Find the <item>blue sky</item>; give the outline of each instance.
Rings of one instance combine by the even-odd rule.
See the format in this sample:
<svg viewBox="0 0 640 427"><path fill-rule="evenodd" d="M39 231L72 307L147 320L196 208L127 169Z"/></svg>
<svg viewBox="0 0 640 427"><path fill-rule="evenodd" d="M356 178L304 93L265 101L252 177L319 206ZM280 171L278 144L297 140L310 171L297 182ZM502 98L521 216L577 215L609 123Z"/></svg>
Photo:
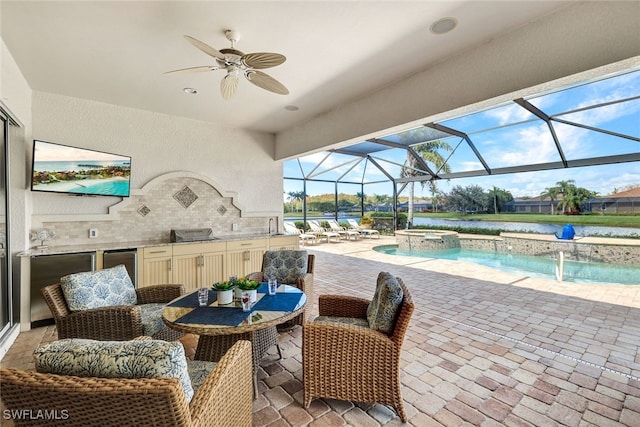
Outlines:
<svg viewBox="0 0 640 427"><path fill-rule="evenodd" d="M560 157L547 123L513 102L475 113L442 121L437 123L467 133L491 169L559 161ZM528 98L528 102L549 115L562 120L640 138L640 69L631 72ZM516 197L537 196L545 189L562 180L574 180L577 185L605 195L633 184L640 185L640 162L607 165L456 179L438 181L438 188L446 193L455 185L465 186L476 184L488 189L494 186L508 190ZM553 126L565 156L568 161L611 155L622 155L640 152L640 142L555 121ZM374 182L387 179L382 173L370 165L364 170L365 162L356 163L352 157L333 154L315 171L317 179L333 180L341 176L343 180L358 182ZM441 151L453 172L483 170L482 165L464 139L457 137L440 139L452 147L453 151ZM392 176L397 177L406 158L405 150L391 149L371 154ZM305 174L309 174L328 153L321 152L300 159ZM392 194L391 183L365 185L364 194ZM334 184L308 183L307 192L310 195L334 192ZM291 160L284 163L284 177L301 176L297 161ZM302 183L285 180L285 193L302 190ZM360 191L359 186L340 185L339 192L352 193ZM430 197L427 187L424 191L416 184L416 197ZM402 140L402 135L389 135L382 139ZM604 104L596 108L588 107Z"/></svg>
<svg viewBox="0 0 640 427"><path fill-rule="evenodd" d="M130 160L129 157L91 150L41 141L37 141L35 144L36 158L37 161L78 161L85 160L104 161L117 160L119 161Z"/></svg>

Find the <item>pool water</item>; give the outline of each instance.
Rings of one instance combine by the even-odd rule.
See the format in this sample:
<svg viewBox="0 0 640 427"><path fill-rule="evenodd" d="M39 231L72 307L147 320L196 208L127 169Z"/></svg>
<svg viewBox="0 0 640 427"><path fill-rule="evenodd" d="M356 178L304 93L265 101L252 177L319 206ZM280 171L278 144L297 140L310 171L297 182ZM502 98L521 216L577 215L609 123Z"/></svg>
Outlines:
<svg viewBox="0 0 640 427"><path fill-rule="evenodd" d="M407 250L399 249L397 245L377 246L374 250L386 254L466 261L494 268L500 270L529 276L555 280L556 260L539 256L530 256L517 254L459 248L439 250ZM632 266L606 263L584 262L569 260L565 256L563 281L581 283L606 283L636 285L640 285L640 266Z"/></svg>

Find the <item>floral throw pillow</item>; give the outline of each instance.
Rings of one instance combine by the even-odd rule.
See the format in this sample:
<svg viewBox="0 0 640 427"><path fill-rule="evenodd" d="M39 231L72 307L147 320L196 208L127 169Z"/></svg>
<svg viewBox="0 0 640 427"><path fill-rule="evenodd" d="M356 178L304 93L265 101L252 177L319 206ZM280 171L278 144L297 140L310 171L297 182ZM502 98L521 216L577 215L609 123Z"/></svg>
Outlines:
<svg viewBox="0 0 640 427"><path fill-rule="evenodd" d="M190 401L194 393L190 379L183 345L179 342L169 342L161 340L109 341L101 341L85 339L63 339L39 347L34 351L35 367L38 372L89 377L114 378L178 378L182 384L186 399Z"/></svg>
<svg viewBox="0 0 640 427"><path fill-rule="evenodd" d="M109 306L134 305L138 302L135 289L124 265L119 265L115 267L97 271L76 273L65 276L60 279L62 290L70 310L73 311L79 311Z"/></svg>
<svg viewBox="0 0 640 427"><path fill-rule="evenodd" d="M298 278L304 278L307 272L308 253L304 250L280 250L276 251L266 251L264 255L263 272L264 280L275 278L279 283L292 284L296 283Z"/></svg>
<svg viewBox="0 0 640 427"><path fill-rule="evenodd" d="M397 315L403 300L403 290L395 277L389 273L385 272L381 272L378 277L376 289L374 296L367 310L367 318L370 328L387 334L391 334L394 328Z"/></svg>

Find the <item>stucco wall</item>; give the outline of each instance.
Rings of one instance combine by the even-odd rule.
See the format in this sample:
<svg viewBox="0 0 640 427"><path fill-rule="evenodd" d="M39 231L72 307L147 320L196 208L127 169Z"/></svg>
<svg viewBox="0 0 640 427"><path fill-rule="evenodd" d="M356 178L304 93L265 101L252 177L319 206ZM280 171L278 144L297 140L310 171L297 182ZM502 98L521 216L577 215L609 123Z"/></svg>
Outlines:
<svg viewBox="0 0 640 427"><path fill-rule="evenodd" d="M222 127L214 124L48 93L35 91L33 98L33 138L41 140L132 156L131 183L133 189L138 189L154 178L163 174L180 170L198 173L209 177L223 186L222 191L232 191L237 193L240 201L250 210L273 211L282 209L282 164L273 161L274 149L274 137L269 134ZM34 214L99 213L104 212L107 206L115 202L109 198L73 198L34 193Z"/></svg>
<svg viewBox="0 0 640 427"><path fill-rule="evenodd" d="M282 163L274 160L274 137L269 134L222 127L214 124L48 93L33 91L33 138L47 141L131 156L131 185L133 194L154 179L167 174L182 171L187 175L194 173L205 177L217 183L216 191L234 193L238 204L244 207L242 216L264 217L264 227L266 232L269 217L282 216ZM83 232L74 233L74 244L79 236L86 235L86 216L107 214L110 207L117 205L123 199L108 197L83 197L32 192L34 228L43 224L68 223L76 218ZM259 231L259 219L252 222L252 231ZM28 173L30 166L30 160L19 166ZM197 222L201 227L206 218L199 218ZM182 220L183 228L190 228Z"/></svg>
<svg viewBox="0 0 640 427"><path fill-rule="evenodd" d="M20 126L10 126L9 156L8 161L10 172L10 195L11 199L9 204L11 229L11 254L14 255L28 246L28 230L31 205L30 194L26 191L27 173L24 167L26 163L27 150L25 141L29 141L31 137L31 130L32 116L31 112L32 100L32 92L25 79L3 41L0 44L0 102L3 107Z"/></svg>

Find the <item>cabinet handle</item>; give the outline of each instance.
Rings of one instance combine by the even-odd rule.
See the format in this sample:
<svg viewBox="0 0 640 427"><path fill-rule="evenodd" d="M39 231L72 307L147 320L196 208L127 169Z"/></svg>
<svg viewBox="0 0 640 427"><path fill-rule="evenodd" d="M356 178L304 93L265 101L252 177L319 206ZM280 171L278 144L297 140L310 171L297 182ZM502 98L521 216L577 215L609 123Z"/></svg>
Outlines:
<svg viewBox="0 0 640 427"><path fill-rule="evenodd" d="M248 246L252 245L252 243L241 243L241 246Z"/></svg>
<svg viewBox="0 0 640 427"><path fill-rule="evenodd" d="M172 259L169 259L168 262L168 270L171 271L172 269Z"/></svg>
<svg viewBox="0 0 640 427"><path fill-rule="evenodd" d="M149 254L158 254L165 253L168 251L164 250L159 250L157 251L149 251Z"/></svg>

